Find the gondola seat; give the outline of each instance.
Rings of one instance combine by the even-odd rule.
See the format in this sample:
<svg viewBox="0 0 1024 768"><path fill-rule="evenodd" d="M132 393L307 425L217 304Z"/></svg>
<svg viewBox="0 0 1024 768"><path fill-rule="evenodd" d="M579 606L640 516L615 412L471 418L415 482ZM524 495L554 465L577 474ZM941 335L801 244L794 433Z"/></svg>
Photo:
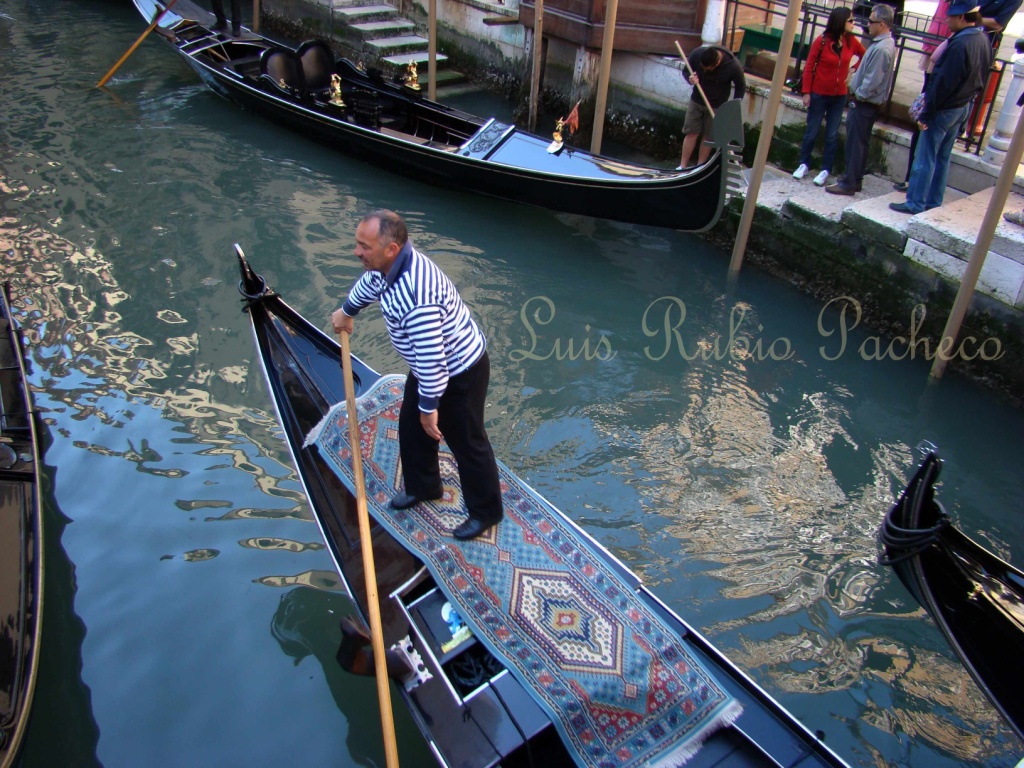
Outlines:
<svg viewBox="0 0 1024 768"><path fill-rule="evenodd" d="M260 73L259 82L261 87L273 93L291 98L302 98L307 90L303 74L301 61L294 52L282 49L272 48L263 52L260 61Z"/></svg>
<svg viewBox="0 0 1024 768"><path fill-rule="evenodd" d="M376 130L381 128L381 107L377 93L371 89L356 88L348 98L353 118L357 124Z"/></svg>
<svg viewBox="0 0 1024 768"><path fill-rule="evenodd" d="M300 62L307 92L314 97L324 97L330 93L331 77L336 71L336 58L331 48L326 42L318 40L303 42L296 51Z"/></svg>

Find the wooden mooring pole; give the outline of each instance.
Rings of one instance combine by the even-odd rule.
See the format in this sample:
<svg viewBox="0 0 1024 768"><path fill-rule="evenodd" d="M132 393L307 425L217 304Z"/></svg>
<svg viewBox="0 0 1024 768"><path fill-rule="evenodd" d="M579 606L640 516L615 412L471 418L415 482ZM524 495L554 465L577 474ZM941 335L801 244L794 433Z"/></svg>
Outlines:
<svg viewBox="0 0 1024 768"><path fill-rule="evenodd" d="M428 23L429 28L428 37L428 98L432 101L436 101L437 60L437 0L429 0Z"/></svg>
<svg viewBox="0 0 1024 768"><path fill-rule="evenodd" d="M729 277L733 280L737 276L744 256L761 183L766 164L783 89L787 78L792 46L803 4L800 0L789 4L768 100L761 123L761 130L729 268Z"/></svg>
<svg viewBox="0 0 1024 768"><path fill-rule="evenodd" d="M1018 120L987 209L958 290L956 298L939 343L929 377L936 379L941 377L949 360L956 356L954 345L970 303L996 229L1024 152L1024 118Z"/></svg>
<svg viewBox="0 0 1024 768"><path fill-rule="evenodd" d="M600 154L609 85L611 60L613 55L615 30L618 0L607 0L598 83L597 95L593 123L591 153Z"/></svg>
<svg viewBox="0 0 1024 768"><path fill-rule="evenodd" d="M529 132L536 132L538 109L539 90L543 64L543 17L544 9L543 0L536 0L534 9L535 13L533 32L532 67L529 102L528 126Z"/></svg>

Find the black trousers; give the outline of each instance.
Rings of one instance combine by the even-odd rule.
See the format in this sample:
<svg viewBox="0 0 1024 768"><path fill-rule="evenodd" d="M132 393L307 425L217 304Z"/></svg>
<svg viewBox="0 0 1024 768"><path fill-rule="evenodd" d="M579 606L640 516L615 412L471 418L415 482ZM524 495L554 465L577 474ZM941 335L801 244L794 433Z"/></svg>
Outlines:
<svg viewBox="0 0 1024 768"><path fill-rule="evenodd" d="M242 22L241 4L241 0L231 0L231 20L233 28L238 28ZM224 0L212 0L212 10L218 22L225 20Z"/></svg>
<svg viewBox="0 0 1024 768"><path fill-rule="evenodd" d="M880 105L857 101L847 110L846 135L846 169L844 179L840 181L841 185L850 189L858 189L862 184L868 159L868 150L873 126L878 116Z"/></svg>
<svg viewBox="0 0 1024 768"><path fill-rule="evenodd" d="M464 500L470 517L487 522L499 519L502 515L502 503L498 471L492 447L484 427L485 400L489 381L489 359L486 352L479 361L466 371L451 378L438 406L438 426L456 461ZM409 371L399 421L399 442L406 493L416 497L425 498L440 496L442 488L438 457L439 444L424 431L420 422L418 379Z"/></svg>

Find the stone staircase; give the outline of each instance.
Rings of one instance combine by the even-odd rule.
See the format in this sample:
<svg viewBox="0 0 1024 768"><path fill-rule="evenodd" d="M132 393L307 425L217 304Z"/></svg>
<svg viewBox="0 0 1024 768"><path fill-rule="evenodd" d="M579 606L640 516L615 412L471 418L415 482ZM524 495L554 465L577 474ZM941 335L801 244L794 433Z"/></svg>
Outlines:
<svg viewBox="0 0 1024 768"><path fill-rule="evenodd" d="M758 198L758 205L793 225L815 232L827 247L842 240L844 232L854 232L863 243L875 243L877 251L904 258L957 284L963 276L993 191L992 186L970 194L948 187L942 207L911 216L889 210L889 203L905 201L905 194L895 191L889 179L872 175L865 176L863 191L852 197L830 195L807 181L796 182L787 172L768 167ZM977 293L1016 310L1024 309L1024 228L1000 219L976 287ZM1012 191L1003 209L1010 211L1024 209L1024 196Z"/></svg>
<svg viewBox="0 0 1024 768"><path fill-rule="evenodd" d="M421 83L425 85L425 75L428 65L428 39L418 34L414 22L400 16L397 8L387 4L367 4L354 0L332 0L332 13L335 19L341 20L344 26L349 46L363 52L397 71L406 69L413 62L421 76ZM465 79L463 75L445 66L448 57L438 51L436 55L438 86L454 84Z"/></svg>

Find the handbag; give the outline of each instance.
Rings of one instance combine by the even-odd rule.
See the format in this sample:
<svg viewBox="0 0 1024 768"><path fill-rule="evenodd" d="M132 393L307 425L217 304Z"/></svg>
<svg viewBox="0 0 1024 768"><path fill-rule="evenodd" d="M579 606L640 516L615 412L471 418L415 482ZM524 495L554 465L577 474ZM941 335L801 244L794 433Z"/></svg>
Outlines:
<svg viewBox="0 0 1024 768"><path fill-rule="evenodd" d="M920 93L912 102L908 109L909 116L914 122L918 121L925 107L925 93Z"/></svg>

